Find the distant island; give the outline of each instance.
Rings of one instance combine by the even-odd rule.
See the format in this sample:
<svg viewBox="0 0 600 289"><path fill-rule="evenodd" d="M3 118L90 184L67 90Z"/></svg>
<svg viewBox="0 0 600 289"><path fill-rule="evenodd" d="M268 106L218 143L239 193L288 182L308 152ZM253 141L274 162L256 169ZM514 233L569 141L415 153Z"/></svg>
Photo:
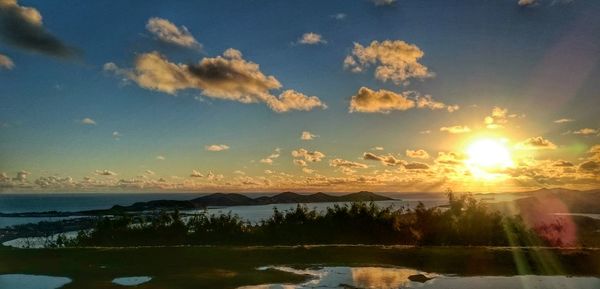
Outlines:
<svg viewBox="0 0 600 289"><path fill-rule="evenodd" d="M126 206L116 205L108 209L67 212L52 211L42 212L0 213L0 217L55 217L78 216L93 216L163 210L189 210L202 209L216 207L251 206L256 205L310 203L341 202L361 202L384 201L395 200L391 198L366 191L360 191L360 192L337 196L326 194L321 192L305 195L292 192L285 192L277 194L273 196L264 196L252 198L242 194L234 193L216 193L188 200L156 200L144 202L137 202L131 205Z"/></svg>

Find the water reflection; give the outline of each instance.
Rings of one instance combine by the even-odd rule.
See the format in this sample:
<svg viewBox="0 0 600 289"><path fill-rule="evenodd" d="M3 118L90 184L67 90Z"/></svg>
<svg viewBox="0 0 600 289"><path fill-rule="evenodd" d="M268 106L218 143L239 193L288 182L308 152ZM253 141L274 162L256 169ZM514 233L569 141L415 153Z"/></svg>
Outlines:
<svg viewBox="0 0 600 289"><path fill-rule="evenodd" d="M309 275L309 280L300 284L266 284L240 287L237 289L296 289L319 288L336 288L343 289L354 288L363 289L422 288L439 289L443 288L484 289L524 288L528 289L561 288L595 289L600 288L600 278L590 277L544 276L531 275L513 276L474 276L466 277L441 275L421 272L410 268L382 267L327 267L312 269L297 269L279 266L261 267L259 270L278 270L300 275ZM410 280L424 279L423 283ZM424 281L429 278L433 280ZM422 278L415 278L417 276Z"/></svg>
<svg viewBox="0 0 600 289"><path fill-rule="evenodd" d="M0 276L0 289L52 289L59 288L71 282L71 278L40 275L16 274L4 274Z"/></svg>
<svg viewBox="0 0 600 289"><path fill-rule="evenodd" d="M152 278L148 276L134 276L132 277L126 277L116 278L112 280L113 283L124 286L134 286L142 284L150 281Z"/></svg>

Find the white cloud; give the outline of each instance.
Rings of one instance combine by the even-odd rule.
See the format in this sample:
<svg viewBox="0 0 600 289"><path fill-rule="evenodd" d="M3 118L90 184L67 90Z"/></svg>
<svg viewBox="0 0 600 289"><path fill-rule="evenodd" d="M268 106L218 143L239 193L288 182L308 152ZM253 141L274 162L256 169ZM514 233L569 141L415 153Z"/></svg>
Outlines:
<svg viewBox="0 0 600 289"><path fill-rule="evenodd" d="M337 20L343 20L347 18L347 14L343 13L338 13L331 15L331 17Z"/></svg>
<svg viewBox="0 0 600 289"><path fill-rule="evenodd" d="M112 135L113 139L118 140L122 137L122 133L121 135L118 131L113 131Z"/></svg>
<svg viewBox="0 0 600 289"><path fill-rule="evenodd" d="M392 41L386 40L381 42L377 41L373 41L369 46L365 47L358 43L355 43L352 53L345 58L344 63L344 67L354 72L362 72L372 65L375 65L375 76L378 80L385 81L391 81L397 85L406 85L410 79L414 78L419 79L429 78L435 75L429 71L427 67L418 62L424 56L424 52L415 45L399 40Z"/></svg>
<svg viewBox="0 0 600 289"><path fill-rule="evenodd" d="M573 134L578 135L589 136L598 135L600 132L598 129L590 128L583 128L572 132Z"/></svg>
<svg viewBox="0 0 600 289"><path fill-rule="evenodd" d="M441 126L440 131L444 131L452 134L456 134L467 133L471 131L471 130L468 126L456 125L454 126L446 127L442 127Z"/></svg>
<svg viewBox="0 0 600 289"><path fill-rule="evenodd" d="M159 155L155 157L157 158L155 159L163 161L166 160L166 157L162 156L163 155Z"/></svg>
<svg viewBox="0 0 600 289"><path fill-rule="evenodd" d="M312 132L306 131L302 131L300 139L303 140L307 141L310 140L315 140L313 139L320 136L310 133Z"/></svg>
<svg viewBox="0 0 600 289"><path fill-rule="evenodd" d="M207 145L205 146L205 150L213 152L218 152L228 150L230 147L228 145L222 144L215 144L211 145Z"/></svg>
<svg viewBox="0 0 600 289"><path fill-rule="evenodd" d="M190 177L196 178L200 178L205 176L204 175L198 171L196 170L192 170L191 175L190 173Z"/></svg>
<svg viewBox="0 0 600 289"><path fill-rule="evenodd" d="M263 163L271 165L275 159L280 157L281 149L279 148L275 148L273 152L268 156L267 157L260 160L261 163Z"/></svg>
<svg viewBox="0 0 600 289"><path fill-rule="evenodd" d="M384 147L380 146L374 146L376 147L372 147L371 150L379 151L383 151L384 149Z"/></svg>
<svg viewBox="0 0 600 289"><path fill-rule="evenodd" d="M295 159L294 158L293 163L298 166L305 167L308 165L306 161L302 159Z"/></svg>
<svg viewBox="0 0 600 289"><path fill-rule="evenodd" d="M5 70L10 70L14 68L14 63L12 60L12 59L5 55L1 54L0 55L0 68L7 69Z"/></svg>
<svg viewBox="0 0 600 289"><path fill-rule="evenodd" d="M271 90L278 90L283 87L274 76L268 76L262 73L258 64L243 59L240 51L230 48L225 51L222 56L203 58L198 64L189 64L173 63L157 52L145 53L137 56L133 70L120 68L114 63L106 63L103 69L122 77L126 80L131 80L143 88L173 94L181 90L192 89L199 89L204 96L219 99L237 101L243 103L252 103L263 102L274 111L280 113L292 110L300 110L307 111L319 107L324 109L328 107L316 96L308 96L293 90L285 90L277 96L271 94Z"/></svg>
<svg viewBox="0 0 600 289"><path fill-rule="evenodd" d="M322 35L315 33L311 32L307 32L309 33L304 33L298 40L299 45L300 44L313 45L319 44L323 44L327 43L327 41L323 39Z"/></svg>
<svg viewBox="0 0 600 289"><path fill-rule="evenodd" d="M202 45L198 42L188 30L185 26L178 27L171 22L162 18L154 17L149 19L146 25L146 29L150 32L159 40L163 42L187 48L198 50L202 49Z"/></svg>
<svg viewBox="0 0 600 289"><path fill-rule="evenodd" d="M87 118L83 118L80 122L81 124L86 125L95 125L97 124L95 120L85 117Z"/></svg>
<svg viewBox="0 0 600 289"><path fill-rule="evenodd" d="M326 155L321 152L317 151L309 151L305 149L301 148L302 149L294 150L292 152L292 156L295 158L302 158L307 161L312 162L320 162L325 156Z"/></svg>
<svg viewBox="0 0 600 289"><path fill-rule="evenodd" d="M555 120L552 122L559 124L571 122L575 121L573 120L575 119L566 118L562 118L560 119Z"/></svg>

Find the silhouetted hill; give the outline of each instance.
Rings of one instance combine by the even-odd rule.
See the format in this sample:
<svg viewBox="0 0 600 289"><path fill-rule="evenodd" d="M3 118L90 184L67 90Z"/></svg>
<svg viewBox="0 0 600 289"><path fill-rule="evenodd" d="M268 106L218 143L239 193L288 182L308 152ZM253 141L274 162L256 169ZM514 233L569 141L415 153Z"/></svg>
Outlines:
<svg viewBox="0 0 600 289"><path fill-rule="evenodd" d="M222 206L232 206L251 205L255 204L255 200L247 196L241 194L231 193L215 193L213 194L196 198L189 201L196 207Z"/></svg>
<svg viewBox="0 0 600 289"><path fill-rule="evenodd" d="M200 197L190 200L156 200L144 202L137 202L128 206L115 205L109 209L93 210L73 212L59 212L55 211L47 212L0 213L0 216L7 217L39 217L70 216L87 216L106 215L133 212L153 211L160 210L184 210L201 209L209 207L223 207L240 206L299 203L345 202L362 202L394 200L391 198L364 191L361 192L338 196L329 195L321 192L313 194L307 195L290 192L285 192L272 196L264 196L255 198L251 198L245 195L234 193L216 193Z"/></svg>
<svg viewBox="0 0 600 289"><path fill-rule="evenodd" d="M595 190L583 191L560 188L553 188L551 189L544 188L528 192L518 193L524 197L510 202L505 202L493 205L503 211L528 214L533 212L556 213L585 213L600 214L600 190Z"/></svg>

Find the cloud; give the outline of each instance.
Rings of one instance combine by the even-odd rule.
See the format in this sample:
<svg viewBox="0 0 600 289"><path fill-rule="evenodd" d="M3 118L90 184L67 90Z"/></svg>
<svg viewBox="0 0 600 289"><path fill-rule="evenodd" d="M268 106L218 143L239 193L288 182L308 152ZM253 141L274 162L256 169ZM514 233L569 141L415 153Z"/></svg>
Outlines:
<svg viewBox="0 0 600 289"><path fill-rule="evenodd" d="M365 160L378 161L387 166L392 166L403 165L405 162L402 160L396 158L392 155L391 154L385 155L377 155L373 153L368 152L364 152L366 153L363 153L363 159Z"/></svg>
<svg viewBox="0 0 600 289"><path fill-rule="evenodd" d="M192 170L192 174L191 172L190 177L196 178L200 178L204 177L204 175L198 171L196 170Z"/></svg>
<svg viewBox="0 0 600 289"><path fill-rule="evenodd" d="M155 157L157 158L155 159L163 161L166 160L166 157L162 156L163 155L159 155Z"/></svg>
<svg viewBox="0 0 600 289"><path fill-rule="evenodd" d="M146 29L156 37L160 41L170 44L182 47L187 48L198 50L202 50L202 45L198 42L188 30L185 26L178 27L171 22L162 18L154 17L149 19L146 25Z"/></svg>
<svg viewBox="0 0 600 289"><path fill-rule="evenodd" d="M276 148L270 155L265 158L261 159L260 162L263 163L268 164L272 164L274 159L279 158L280 156L281 149L280 148Z"/></svg>
<svg viewBox="0 0 600 289"><path fill-rule="evenodd" d="M148 175L155 175L155 172L151 170L145 170L144 173Z"/></svg>
<svg viewBox="0 0 600 289"><path fill-rule="evenodd" d="M374 146L376 147L372 147L371 150L379 151L383 151L384 149L384 147L380 146Z"/></svg>
<svg viewBox="0 0 600 289"><path fill-rule="evenodd" d="M316 33L310 32L306 33L305 33L298 39L297 43L301 44L312 45L323 44L327 43L327 41L323 39L322 35Z"/></svg>
<svg viewBox="0 0 600 289"><path fill-rule="evenodd" d="M563 118L555 120L553 122L558 124L572 122L574 121L574 119L566 118Z"/></svg>
<svg viewBox="0 0 600 289"><path fill-rule="evenodd" d="M213 152L218 152L228 150L230 147L228 145L222 144L215 144L211 145L207 145L205 146L205 150Z"/></svg>
<svg viewBox="0 0 600 289"><path fill-rule="evenodd" d="M584 162L579 165L579 169L584 172L596 173L600 172L600 163L599 161L589 160Z"/></svg>
<svg viewBox="0 0 600 289"><path fill-rule="evenodd" d="M431 132L431 130L422 130L424 131L420 131L419 134L430 134Z"/></svg>
<svg viewBox="0 0 600 289"><path fill-rule="evenodd" d="M309 140L313 140L315 138L320 136L310 133L312 132L306 131L302 131L300 139L303 140L307 141Z"/></svg>
<svg viewBox="0 0 600 289"><path fill-rule="evenodd" d="M428 165L424 163L416 162L412 162L414 163L408 163L404 164L404 167L409 170L425 170L429 169L429 165Z"/></svg>
<svg viewBox="0 0 600 289"><path fill-rule="evenodd" d="M373 41L369 46L365 47L358 43L354 43L354 47L352 53L345 58L344 63L345 68L357 73L362 72L372 65L376 65L375 72L375 78L383 82L390 81L397 85L406 85L411 78L422 79L432 77L435 75L429 71L427 67L418 62L424 56L424 52L415 45L410 44L400 40L391 41L391 40L380 41Z"/></svg>
<svg viewBox="0 0 600 289"><path fill-rule="evenodd" d="M471 131L471 130L468 126L456 125L454 126L446 127L442 127L441 126L440 131L444 131L452 134L456 134L467 133Z"/></svg>
<svg viewBox="0 0 600 289"><path fill-rule="evenodd" d="M349 112L378 113L382 113L387 114L394 110L403 111L415 108L436 110L446 108L450 113L460 108L456 105L449 105L433 100L431 96L427 95L421 95L415 91L407 91L399 93L387 90L381 89L377 91L372 90L366 87L361 87L356 95L351 97Z"/></svg>
<svg viewBox="0 0 600 289"><path fill-rule="evenodd" d="M302 159L295 159L294 158L293 163L298 166L305 167L308 165L306 161Z"/></svg>
<svg viewBox="0 0 600 289"><path fill-rule="evenodd" d="M583 128L573 132L573 134L577 135L581 135L586 136L596 135L600 132L598 129L588 128Z"/></svg>
<svg viewBox="0 0 600 289"><path fill-rule="evenodd" d="M2 68L8 70L12 70L14 67L15 66L13 61L12 60L12 59L5 55L1 54L0 55L0 68Z"/></svg>
<svg viewBox="0 0 600 289"><path fill-rule="evenodd" d="M122 138L122 134L121 134L117 131L113 131L112 135L113 139L118 140L120 140L121 136Z"/></svg>
<svg viewBox="0 0 600 289"><path fill-rule="evenodd" d="M368 168L368 165L362 163L350 161L338 158L335 159L331 160L330 159L329 165L332 167L336 167L355 168Z"/></svg>
<svg viewBox="0 0 600 289"><path fill-rule="evenodd" d="M397 1L395 0L371 0L371 2L375 4L377 6L388 6Z"/></svg>
<svg viewBox="0 0 600 289"><path fill-rule="evenodd" d="M337 13L330 16L330 17L335 19L338 20L343 20L347 18L347 14L343 13Z"/></svg>
<svg viewBox="0 0 600 289"><path fill-rule="evenodd" d="M438 156L435 161L436 163L446 165L459 165L463 164L467 157L463 154L458 152L438 152Z"/></svg>
<svg viewBox="0 0 600 289"><path fill-rule="evenodd" d="M93 119L89 118L85 117L87 118L83 118L80 122L81 124L86 125L95 125L97 124Z"/></svg>
<svg viewBox="0 0 600 289"><path fill-rule="evenodd" d="M369 167L367 165L362 163L345 160L339 158L335 158L337 159L330 160L329 165L336 168L340 169L344 174L352 174L356 173L356 169L364 169Z"/></svg>
<svg viewBox="0 0 600 289"><path fill-rule="evenodd" d="M520 117L516 114L508 114L508 109L499 107L493 107L491 114L491 115L485 117L484 119L484 123L488 129L492 129L503 128L506 123L508 123L509 118L515 118ZM524 115L519 116L524 118Z"/></svg>
<svg viewBox="0 0 600 289"><path fill-rule="evenodd" d="M30 7L20 6L16 0L0 0L0 37L7 43L20 48L52 56L65 58L73 56L77 54L74 49L68 46L45 29L43 25L42 16L37 9Z"/></svg>
<svg viewBox="0 0 600 289"><path fill-rule="evenodd" d="M271 95L270 90L279 90L282 86L274 76L267 76L261 72L258 64L243 59L240 51L230 48L225 51L222 56L203 58L198 64L189 64L173 63L156 51L142 54L137 57L133 69L124 69L111 62L105 64L104 69L128 80L133 81L143 88L173 94L180 90L193 89L201 90L202 94L212 98L237 101L243 103L253 103L262 102L277 113L293 110L302 110L306 111L320 107L324 109L328 107L316 96L308 96L293 90L285 90L279 96Z"/></svg>
<svg viewBox="0 0 600 289"><path fill-rule="evenodd" d="M292 156L295 158L302 158L306 161L311 162L320 162L325 156L326 155L321 152L317 151L312 151L312 152L302 148L301 149L295 150L292 151Z"/></svg>
<svg viewBox="0 0 600 289"><path fill-rule="evenodd" d="M421 149L417 149L419 150L406 150L406 156L410 157L411 158L427 159L430 157L426 150Z"/></svg>
<svg viewBox="0 0 600 289"><path fill-rule="evenodd" d="M118 174L112 171L108 170L104 169L106 170L96 170L95 173L96 175L105 176L115 176Z"/></svg>
<svg viewBox="0 0 600 289"><path fill-rule="evenodd" d="M575 165L571 162L562 160L558 160L553 163L553 166L558 167L572 167Z"/></svg>
<svg viewBox="0 0 600 289"><path fill-rule="evenodd" d="M534 6L538 4L538 0L518 0L517 4L520 6Z"/></svg>
<svg viewBox="0 0 600 289"><path fill-rule="evenodd" d="M530 150L551 149L556 149L556 145L550 141L540 136L536 137L532 137L527 139L522 142L517 144L517 148L522 149Z"/></svg>
<svg viewBox="0 0 600 289"><path fill-rule="evenodd" d="M394 110L404 111L415 107L415 101L409 97L410 92L405 92L401 94L382 89L377 91L372 90L366 87L361 87L356 95L351 97L350 107L349 111L352 112L381 113L388 113Z"/></svg>
<svg viewBox="0 0 600 289"><path fill-rule="evenodd" d="M293 90L287 90L282 93L276 98L270 99L267 101L267 105L274 111L279 113L286 112L292 110L305 111L309 111L315 108L319 108L326 109L327 105L321 102L319 98L315 96L307 96L303 94Z"/></svg>

